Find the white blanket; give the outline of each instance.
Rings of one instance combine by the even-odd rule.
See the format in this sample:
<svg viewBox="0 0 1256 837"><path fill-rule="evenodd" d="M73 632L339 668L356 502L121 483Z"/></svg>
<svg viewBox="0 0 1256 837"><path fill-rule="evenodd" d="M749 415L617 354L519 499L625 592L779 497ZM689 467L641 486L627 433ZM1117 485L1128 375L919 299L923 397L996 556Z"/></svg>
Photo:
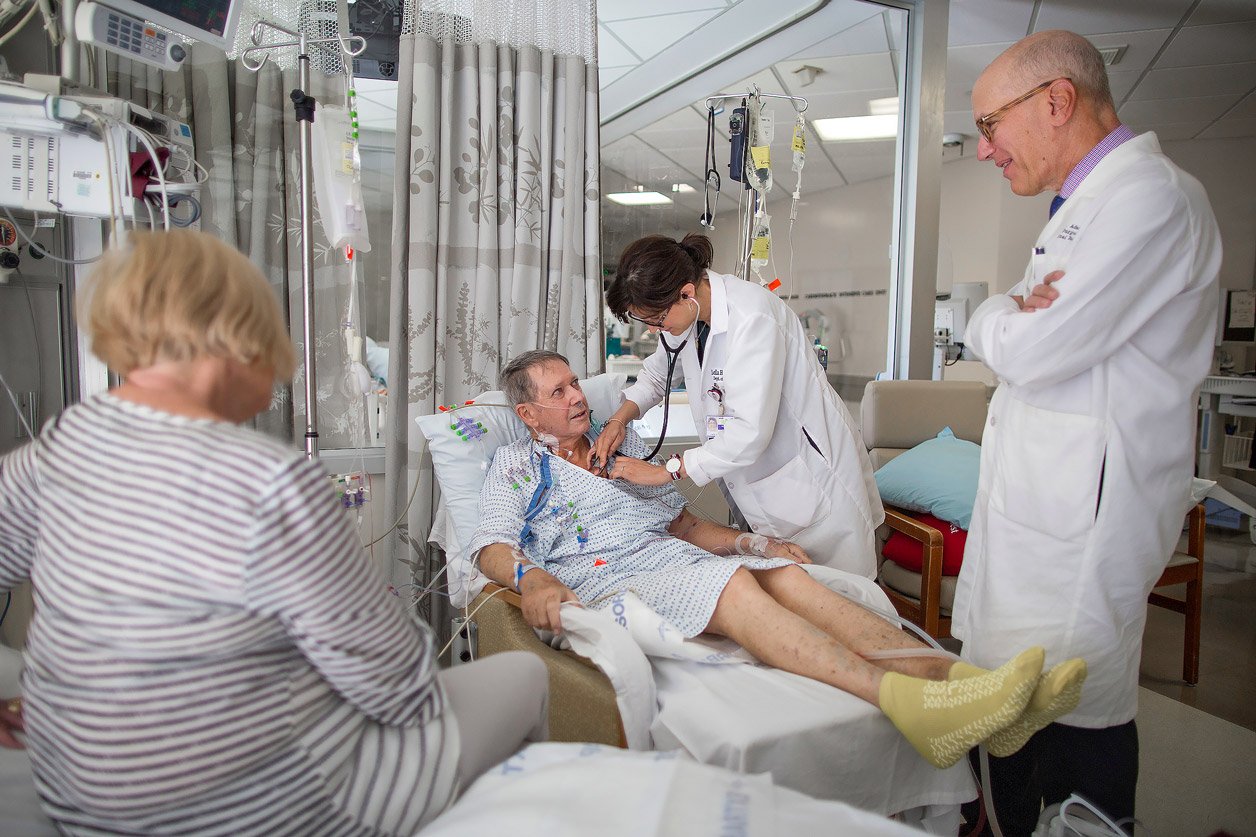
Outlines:
<svg viewBox="0 0 1256 837"><path fill-rule="evenodd" d="M565 639L577 653L590 658L605 672L615 688L629 748L682 749L697 760L746 773L771 772L777 783L819 798L839 800L886 815L914 809L929 831L951 831L957 805L977 796L966 762L941 771L924 761L878 709L845 692L810 679L757 665L733 642L704 638L686 639L630 593L613 599L610 606L596 612L565 604L562 611ZM894 613L886 595L871 581L827 567L807 566L807 570L822 583L882 613Z"/></svg>
<svg viewBox="0 0 1256 837"><path fill-rule="evenodd" d="M596 745L542 744L530 746L475 781L454 807L423 830L424 837L472 837L507 834L517 837L622 837L670 836L681 837L774 837L778 835L911 835L917 833L907 827L838 802L816 800L773 784L770 776L736 774L664 753L635 753Z"/></svg>

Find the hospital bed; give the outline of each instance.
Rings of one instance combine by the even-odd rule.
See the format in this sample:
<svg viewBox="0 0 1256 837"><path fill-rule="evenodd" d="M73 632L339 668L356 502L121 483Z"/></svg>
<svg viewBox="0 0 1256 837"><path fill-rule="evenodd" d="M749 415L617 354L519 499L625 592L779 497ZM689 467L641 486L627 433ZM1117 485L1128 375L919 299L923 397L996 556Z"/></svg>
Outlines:
<svg viewBox="0 0 1256 837"><path fill-rule="evenodd" d="M678 750L697 761L748 773L771 773L777 783L820 799L837 800L883 815L895 815L935 833L955 833L959 822L959 805L977 796L966 762L943 771L927 764L878 709L847 693L804 677L738 660L732 643L673 643L648 649L650 628L631 640L607 613L563 607L565 635L574 648L558 650L524 624L515 593L492 586L479 574L461 545L469 543L476 525L480 487L496 446L518 439L525 429L509 408L501 392L489 392L453 412L421 417L418 422L427 438L442 499L429 540L445 551L452 599L476 621L480 656L521 648L541 655L551 673L551 734L555 740L600 742L637 749ZM611 415L622 399L623 375L605 375L582 382L594 417ZM894 614L889 601L874 583L849 591L880 611ZM721 664L699 662L702 657L720 657ZM831 586L851 582L820 578ZM657 628L644 613L640 623ZM845 575L820 567L817 572Z"/></svg>
<svg viewBox="0 0 1256 837"><path fill-rule="evenodd" d="M539 744L520 751L473 783L452 807L420 832L427 837L476 837L509 833L518 837L582 837L593 832L606 837L657 835L671 837L714 837L734 833L755 837L840 834L908 837L914 831L843 803L813 799L784 787L767 776L743 776L657 753L636 753L594 745ZM57 830L41 810L27 752L0 748L0 832L7 837L55 837ZM21 662L19 652L0 645L0 696L16 696Z"/></svg>

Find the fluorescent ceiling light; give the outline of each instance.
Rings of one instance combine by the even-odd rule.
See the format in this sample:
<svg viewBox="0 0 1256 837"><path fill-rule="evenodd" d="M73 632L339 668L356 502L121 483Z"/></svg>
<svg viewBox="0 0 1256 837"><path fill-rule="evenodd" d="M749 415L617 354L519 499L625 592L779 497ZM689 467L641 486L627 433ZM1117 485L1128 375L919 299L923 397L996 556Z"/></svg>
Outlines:
<svg viewBox="0 0 1256 837"><path fill-rule="evenodd" d="M613 202L624 205L655 205L672 203L672 199L656 191L629 191L631 192L609 193L605 196Z"/></svg>
<svg viewBox="0 0 1256 837"><path fill-rule="evenodd" d="M879 98L868 101L868 112L872 115L897 115L899 111L899 102L897 97Z"/></svg>
<svg viewBox="0 0 1256 837"><path fill-rule="evenodd" d="M860 141L893 138L897 135L898 117L895 113L883 115L817 119L812 122L813 126L822 141Z"/></svg>
<svg viewBox="0 0 1256 837"><path fill-rule="evenodd" d="M692 185L685 183L674 183L672 186L671 191L675 193L692 193L697 190Z"/></svg>

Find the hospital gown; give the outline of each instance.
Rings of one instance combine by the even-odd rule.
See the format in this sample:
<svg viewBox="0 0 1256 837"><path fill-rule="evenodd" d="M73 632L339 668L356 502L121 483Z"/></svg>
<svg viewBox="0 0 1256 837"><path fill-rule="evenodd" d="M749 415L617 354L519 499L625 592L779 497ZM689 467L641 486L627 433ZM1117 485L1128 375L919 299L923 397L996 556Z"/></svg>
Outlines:
<svg viewBox="0 0 1256 837"><path fill-rule="evenodd" d="M472 554L496 542L519 547L529 559L568 586L588 607L607 607L616 592L630 591L689 638L704 631L726 584L738 568L768 569L791 565L790 560L739 556L719 557L666 532L685 506L685 498L671 485L651 487L598 477L554 454L531 438L498 448L480 495L481 519L470 548ZM528 522L525 517L544 475L543 460L548 460L552 486L544 493L539 513ZM638 435L630 429L620 451L642 458L648 450ZM526 521L531 534L521 543Z"/></svg>

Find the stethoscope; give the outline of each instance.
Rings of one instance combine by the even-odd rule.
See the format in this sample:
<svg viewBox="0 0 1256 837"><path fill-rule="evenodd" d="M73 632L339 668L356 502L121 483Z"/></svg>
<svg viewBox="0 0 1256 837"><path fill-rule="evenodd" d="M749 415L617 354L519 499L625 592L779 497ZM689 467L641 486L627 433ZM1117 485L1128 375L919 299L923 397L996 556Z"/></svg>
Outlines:
<svg viewBox="0 0 1256 837"><path fill-rule="evenodd" d="M663 404L664 408L662 425L660 431L660 436L656 445L643 459L648 462L655 458L665 441L669 417L670 396L675 366L680 354L687 345L689 337L685 338L677 347L673 348L666 341L663 330L660 328L659 335L660 344L667 355L667 373ZM693 302L697 310L694 321L690 328L696 332L696 327L700 314L700 306L698 302L687 295L684 300Z"/></svg>

